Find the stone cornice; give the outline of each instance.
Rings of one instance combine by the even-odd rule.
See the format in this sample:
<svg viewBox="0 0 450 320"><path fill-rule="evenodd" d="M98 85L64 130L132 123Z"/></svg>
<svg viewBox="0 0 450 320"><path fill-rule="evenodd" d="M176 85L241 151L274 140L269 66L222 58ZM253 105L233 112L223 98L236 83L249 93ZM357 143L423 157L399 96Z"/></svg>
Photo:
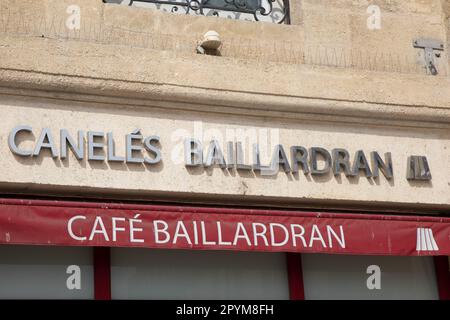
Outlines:
<svg viewBox="0 0 450 320"><path fill-rule="evenodd" d="M450 77L388 72L377 72L346 68L319 67L309 65L261 62L250 60L198 55L130 47L124 54L118 46L67 40L36 38L4 37L0 49L0 92L7 94L89 102L107 103L113 105L143 106L216 113L274 118L346 122L357 124L388 125L413 127L450 128ZM23 46L23 41L27 43L27 50Z"/></svg>
<svg viewBox="0 0 450 320"><path fill-rule="evenodd" d="M330 99L260 93L254 92L218 90L214 88L206 88L172 84L147 83L143 82L57 74L53 74L1 68L0 73L0 93L6 95L64 100L93 103L104 103L122 106L153 107L165 109L184 110L203 113L218 113L232 115L244 115L256 117L338 122L387 126L437 128L446 129L450 128L450 107L381 103L366 101Z"/></svg>

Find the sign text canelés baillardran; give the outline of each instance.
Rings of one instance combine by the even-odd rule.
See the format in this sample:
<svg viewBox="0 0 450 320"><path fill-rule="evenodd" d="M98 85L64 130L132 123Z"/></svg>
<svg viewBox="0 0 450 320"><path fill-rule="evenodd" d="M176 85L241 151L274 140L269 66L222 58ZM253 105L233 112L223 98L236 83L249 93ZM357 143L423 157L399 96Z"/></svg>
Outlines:
<svg viewBox="0 0 450 320"><path fill-rule="evenodd" d="M393 179L394 173L391 153L387 152L382 157L376 150L366 154L363 150L359 150L351 157L349 152L343 148L335 148L330 151L321 147L312 147L308 149L302 146L290 146L288 149L279 144L274 147L270 163L262 166L260 158L259 144L254 144L251 151L253 163L244 163L245 154L241 142L226 142L226 148L222 148L217 140L212 140L205 148L198 139L189 138L184 141L184 159L186 168L199 167L207 168L217 166L225 170L253 171L262 175L276 175L280 168L288 174L297 174L301 171L306 175L327 175L331 171L337 176L343 173L348 177L358 176L362 175L368 178L378 178L381 172L387 180ZM90 131L85 132L80 130L73 136L65 129L60 129L58 143L49 128L42 129L37 136L30 126L22 125L12 129L8 138L9 149L17 156L24 157L39 157L43 151L49 152L53 158L66 159L70 151L78 160L119 162L154 165L162 162L162 155L160 147L160 137L156 135L144 136L138 128L125 136L125 150L121 154L115 147L115 138L112 132ZM420 156L409 156L408 160L407 180L431 180L431 174L426 157ZM32 138L34 143L32 148L21 147L18 135L28 135L28 139Z"/></svg>

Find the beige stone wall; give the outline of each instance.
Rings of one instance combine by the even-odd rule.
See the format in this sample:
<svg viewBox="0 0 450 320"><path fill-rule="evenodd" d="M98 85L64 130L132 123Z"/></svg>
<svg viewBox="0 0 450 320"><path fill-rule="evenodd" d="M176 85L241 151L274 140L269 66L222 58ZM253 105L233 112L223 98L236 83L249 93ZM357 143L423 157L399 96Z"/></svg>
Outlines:
<svg viewBox="0 0 450 320"><path fill-rule="evenodd" d="M447 50L450 50L450 1L448 0L444 1L443 2L443 9L444 13L443 17L447 32ZM450 63L450 56L448 53L447 56Z"/></svg>
<svg viewBox="0 0 450 320"><path fill-rule="evenodd" d="M9 0L1 2L0 9L3 30L6 34L61 39L71 39L97 43L111 44L121 47L141 47L159 50L172 50L187 56L195 52L196 44L205 32L212 29L220 33L224 42L221 54L226 57L299 64L326 65L367 70L423 74L423 51L412 48L412 39L424 37L435 38L446 42L447 31L444 21L446 0L410 1L311 1L292 1L292 25L279 25L224 19L168 14L154 10L115 5L104 5L101 0L27 1ZM75 4L81 7L81 29L77 31L66 30L65 23L69 15L66 11L67 7ZM366 25L370 14L366 9L373 4L378 5L381 11L381 30L370 30ZM441 75L448 75L447 51L437 61Z"/></svg>
<svg viewBox="0 0 450 320"><path fill-rule="evenodd" d="M3 117L0 138L0 184L3 192L54 193L64 195L116 195L120 198L137 197L149 199L170 196L188 201L225 201L300 206L311 204L364 207L382 205L393 207L405 206L411 210L422 208L445 210L450 206L449 174L450 83L448 50L444 51L438 61L439 76L428 76L420 64L420 50L412 48L412 40L417 37L431 37L448 42L448 5L438 0L395 1L374 1L382 10L382 29L369 31L366 25L368 1L303 1L293 6L292 25L278 25L202 17L172 15L150 10L103 4L100 0L34 1L5 0L0 3L0 101ZM233 175L214 168L211 172L189 173L183 165L173 163L170 157L175 143L172 138L176 129L192 130L195 121L202 121L205 128L215 128L221 132L231 128L270 128L279 130L281 144L347 148L352 153L359 149L393 153L396 177L393 183L380 179L379 183L371 183L364 178L354 181L329 177L319 180L291 177L281 174L274 178ZM38 129L48 126L56 133L59 128L112 131L120 137L139 126L148 134L161 134L165 163L159 170L80 163L71 158L67 163L56 162L48 157L32 161L15 158L9 151L6 142L8 132L17 124L28 124ZM411 184L405 179L407 155L420 154L428 155L433 175L433 184ZM211 29L218 30L224 41L221 57L195 55L195 47L202 34ZM66 9L69 4L80 4L82 16L81 30L75 32L65 29Z"/></svg>
<svg viewBox="0 0 450 320"><path fill-rule="evenodd" d="M334 50L347 52L349 49L357 57L353 59L353 65L360 66L375 65L376 70L385 71L392 71L419 72L420 68L415 69L411 66L420 60L422 52L412 47L412 40L416 38L436 38L445 42L446 37L442 22L442 10L441 1L437 0L417 1L350 1L346 0L338 1L308 1L303 1L305 45L313 50L317 47L322 47L322 55L326 47L330 51ZM367 28L368 6L376 4L381 10L381 29L372 30ZM437 62L442 72L448 75L445 57Z"/></svg>
<svg viewBox="0 0 450 320"><path fill-rule="evenodd" d="M2 185L19 183L19 188L36 189L43 187L69 187L80 190L87 188L108 189L115 193L138 192L144 194L161 193L206 196L219 196L255 199L259 197L275 198L290 203L319 200L334 201L340 200L360 202L417 204L438 206L450 204L450 175L448 171L450 160L448 153L450 147L449 134L441 130L431 129L416 129L413 136L410 129L323 123L302 121L274 120L270 121L248 117L223 116L165 112L151 108L125 108L115 111L108 105L92 104L33 99L23 100L12 99L2 105L3 117L0 133ZM368 157L371 151L392 152L394 168L394 179L389 181L382 176L378 179L335 177L331 174L319 177L287 174L280 172L275 176L265 176L216 168L205 170L201 168L188 169L184 166L182 141L186 137L197 137L206 145L214 138L219 139L225 154L225 141L232 140L243 141L246 163L251 163L250 138L245 137L255 131L262 148L262 164L269 164L273 146L279 142L288 150L289 146L300 145L306 147L320 146L330 150L334 148L346 148L352 156L358 150L363 149ZM18 124L25 124L33 127L36 140L44 126L51 128L58 146L59 129L66 128L76 137L76 130L113 132L116 139L117 155L125 155L124 136L137 128L142 129L143 136L160 135L163 160L162 165L150 166L79 161L72 157L67 160L52 159L47 152L37 158L26 158L15 156L9 151L6 139L10 130ZM409 182L406 178L406 165L408 155L427 155L433 175L433 182ZM32 149L34 145L29 138L20 145L24 149ZM269 146L264 145L264 136L268 136Z"/></svg>

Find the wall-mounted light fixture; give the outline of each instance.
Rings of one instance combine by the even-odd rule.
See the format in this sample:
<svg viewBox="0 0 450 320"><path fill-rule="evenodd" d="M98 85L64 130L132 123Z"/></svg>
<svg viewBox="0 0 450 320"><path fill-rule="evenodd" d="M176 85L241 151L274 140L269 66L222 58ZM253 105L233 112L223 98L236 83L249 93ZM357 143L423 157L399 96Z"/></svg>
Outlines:
<svg viewBox="0 0 450 320"><path fill-rule="evenodd" d="M204 34L203 38L200 42L197 47L197 53L201 54L216 55L220 55L220 51L219 50L222 44L222 41L218 32L211 30Z"/></svg>

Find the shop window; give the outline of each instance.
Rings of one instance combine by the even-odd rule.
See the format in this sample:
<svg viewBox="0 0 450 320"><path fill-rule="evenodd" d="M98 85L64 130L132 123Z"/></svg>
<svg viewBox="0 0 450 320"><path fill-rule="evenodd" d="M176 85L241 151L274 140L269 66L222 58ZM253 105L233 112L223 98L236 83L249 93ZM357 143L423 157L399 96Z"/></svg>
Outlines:
<svg viewBox="0 0 450 320"><path fill-rule="evenodd" d="M150 249L126 248L111 248L111 286L113 299L289 299L286 259L285 253L256 253L223 251L219 252L213 251L154 250Z"/></svg>
<svg viewBox="0 0 450 320"><path fill-rule="evenodd" d="M363 256L331 255L318 254L302 254L304 287L306 299L403 299L407 300L420 299L439 299L433 257Z"/></svg>
<svg viewBox="0 0 450 320"><path fill-rule="evenodd" d="M10 245L0 245L0 299L93 299L94 292L93 271L93 256L91 248L32 246Z"/></svg>
<svg viewBox="0 0 450 320"><path fill-rule="evenodd" d="M237 20L260 21L274 23L289 23L289 0L195 0L108 0L104 0L105 3L111 3L148 8L172 13L210 16L214 16Z"/></svg>

